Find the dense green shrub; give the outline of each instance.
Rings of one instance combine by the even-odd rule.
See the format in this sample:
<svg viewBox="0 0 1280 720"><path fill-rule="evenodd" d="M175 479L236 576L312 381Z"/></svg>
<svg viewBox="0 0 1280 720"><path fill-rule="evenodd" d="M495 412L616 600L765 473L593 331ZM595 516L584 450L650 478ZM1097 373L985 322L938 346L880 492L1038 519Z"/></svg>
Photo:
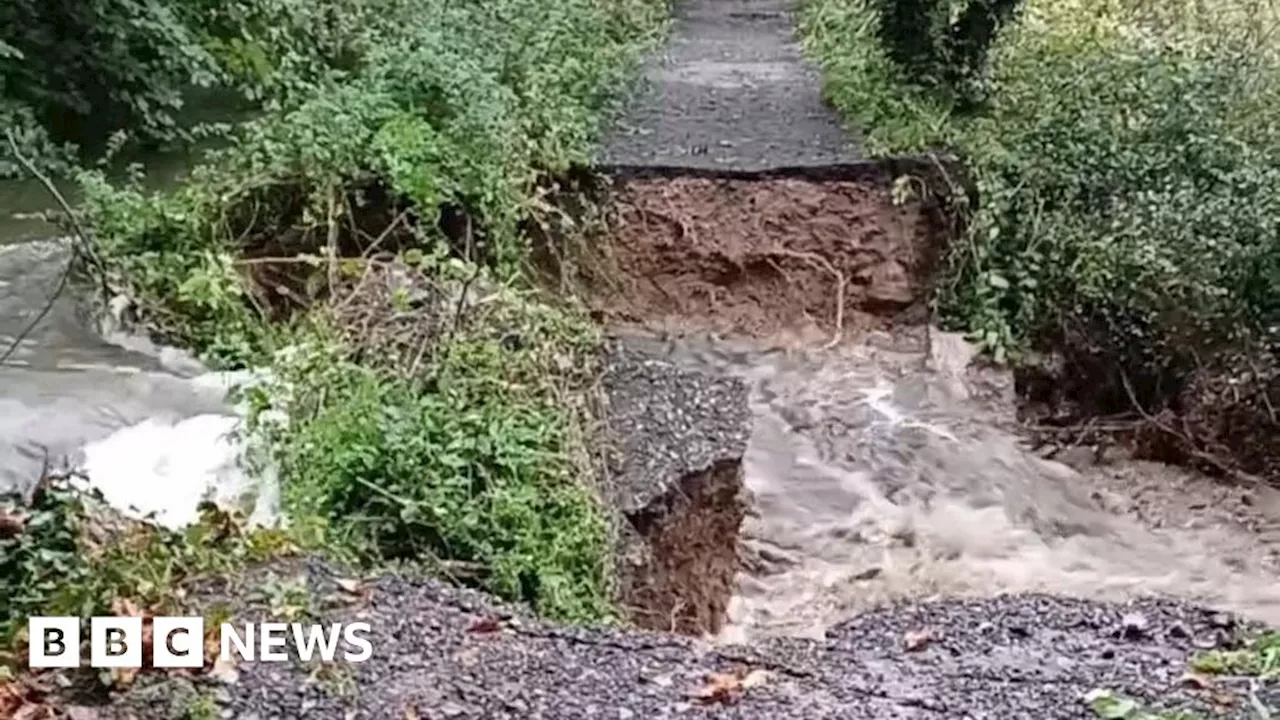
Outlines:
<svg viewBox="0 0 1280 720"><path fill-rule="evenodd" d="M169 4L134 0L51 1L12 0L0 6L0 46L8 49L0 55L0 87L11 100L27 105L39 120L66 135L79 136L92 126L114 128L135 122L144 133L164 134L172 130L175 110L181 105L180 91L187 83L212 83L214 66L192 32Z"/></svg>
<svg viewBox="0 0 1280 720"><path fill-rule="evenodd" d="M568 620L598 620L611 614L608 531L592 493L585 488L578 442L570 433L580 419L569 401L591 381L593 334L581 320L512 296L501 315L466 327L424 379L392 378L368 366L333 358L342 351L314 342L294 348L276 366L280 381L262 391L261 407L282 410L288 422L275 426L264 412L261 428L286 483L286 501L294 516L312 524L307 530L316 540L388 560L413 560L508 598L527 602L541 614ZM519 332L519 346L501 342L511 332Z"/></svg>
<svg viewBox="0 0 1280 720"><path fill-rule="evenodd" d="M667 9L663 0L503 0L485 3L407 0L401 9L418 19L393 23L351 63L316 75L303 68L271 81L285 87L263 115L244 124L176 191L152 195L85 173L86 212L113 288L133 299L138 315L150 328L222 365L268 365L278 377L273 396L257 397L257 408L283 408L288 421L258 423L258 437L280 470L288 507L301 535L374 558L455 561L475 570L475 583L559 617L583 619L609 615L608 530L584 469L583 411L573 400L589 382L591 334L574 312L551 310L519 292L528 249L520 223L539 211L540 178L589 159L597 121L640 50L657 36ZM379 234L392 238L379 249L401 253L393 269L427 269L424 284L456 289L477 278L488 290L483 317L457 321L418 353L427 359L407 371L346 343L326 290L388 263L363 257ZM289 284L300 299L283 312L273 305L275 286ZM448 224L464 217L462 236Z"/></svg>
<svg viewBox="0 0 1280 720"><path fill-rule="evenodd" d="M460 206L476 218L491 257L500 259L505 272L517 271L525 251L516 225L527 213L539 173L553 173L588 159L597 120L635 53L658 29L666 6L653 0L627 0L603 6L588 0L562 0L553 4L519 0L474 5L418 0L417 12L433 22L405 25L369 52L366 66L348 79L329 79L303 102L267 113L238 130L231 147L214 153L209 165L194 172L191 183L174 193L148 197L131 188L117 189L97 176L87 176L88 211L117 284L140 303L142 314L168 337L235 365L260 348L244 329L253 321L245 286L233 268L246 244L276 242L305 224L311 244L299 239L291 250L314 249L329 199L375 181L388 181L392 192L414 201L421 216L415 228L425 243L442 240L436 224L442 206Z"/></svg>
<svg viewBox="0 0 1280 720"><path fill-rule="evenodd" d="M994 53L989 107L975 116L956 115L946 101L910 85L885 58L874 39L875 11L869 4L816 1L809 4L805 21L808 47L828 70L828 94L851 121L866 129L873 151L884 154L944 148L959 155L975 179L978 203L968 237L958 251L947 309L993 349L1012 349L1064 323L1097 324L1115 332L1104 342L1113 353L1170 356L1193 335L1203 344L1230 341L1235 332L1257 333L1276 321L1273 313L1280 196L1280 136L1269 110L1280 96L1280 64L1260 22L1269 17L1244 1L1197 12L1194 5L1080 0L1070 3L1030 2L1023 22L1011 28Z"/></svg>
<svg viewBox="0 0 1280 720"><path fill-rule="evenodd" d="M1023 0L968 0L960 4L949 0L877 0L878 35L885 52L913 83L941 92L965 104L974 100L984 70L988 53L1000 29L1013 18Z"/></svg>
<svg viewBox="0 0 1280 720"><path fill-rule="evenodd" d="M1064 351L1082 396L1102 412L1133 411L1133 401L1182 414L1192 443L1245 461L1252 471L1280 472L1280 446L1272 447L1280 382L1276 367L1280 265L1280 127L1273 119L1280 96L1280 45L1275 41L1278 20L1269 4L1252 0L1158 3L1141 0L1030 0L992 52L987 103L977 112L961 112L952 98L914 82L879 43L877 6L869 1L810 0L803 20L806 47L825 69L828 95L849 121L862 129L874 154L931 152L958 157L973 184L966 232L954 248L941 299L949 322L966 329L998 358L1036 346Z"/></svg>
<svg viewBox="0 0 1280 720"><path fill-rule="evenodd" d="M325 82L351 76L385 37L414 22L423 5L413 0L159 0L88 0L84 2L13 0L0 6L0 107L8 127L17 127L18 118L25 133L48 132L60 143L91 144L96 150L116 131L148 143L192 138L201 118L221 116L238 107L237 96L273 108L301 102ZM67 152L38 141L24 144L24 153L59 171L69 170ZM189 113L184 107L200 88L204 106ZM0 164L0 173L16 175L16 167Z"/></svg>

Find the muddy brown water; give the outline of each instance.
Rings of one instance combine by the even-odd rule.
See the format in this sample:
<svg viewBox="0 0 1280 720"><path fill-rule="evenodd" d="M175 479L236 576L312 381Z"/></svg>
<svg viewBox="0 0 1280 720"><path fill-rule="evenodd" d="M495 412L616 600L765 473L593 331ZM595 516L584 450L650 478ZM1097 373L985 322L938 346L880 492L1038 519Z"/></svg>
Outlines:
<svg viewBox="0 0 1280 720"><path fill-rule="evenodd" d="M631 339L682 365L738 375L749 384L754 427L744 461L745 483L755 506L743 531L744 566L721 640L736 642L767 635L820 636L830 626L868 609L898 600L1039 591L1106 600L1158 594L1190 599L1271 623L1280 623L1280 493L1270 489L1232 487L1179 469L1121 459L1079 470L1032 453L1015 428L1011 380L1002 373L972 364L973 352L958 335L920 330L873 334L833 348L771 348L758 341L688 338L677 340L631 331Z"/></svg>

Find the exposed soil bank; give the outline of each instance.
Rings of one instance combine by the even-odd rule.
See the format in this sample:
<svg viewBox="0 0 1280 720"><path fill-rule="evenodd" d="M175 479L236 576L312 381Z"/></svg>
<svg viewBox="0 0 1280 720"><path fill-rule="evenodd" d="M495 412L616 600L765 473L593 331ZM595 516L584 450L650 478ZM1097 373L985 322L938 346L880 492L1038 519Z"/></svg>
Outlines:
<svg viewBox="0 0 1280 720"><path fill-rule="evenodd" d="M656 172L621 175L612 187L608 236L601 239L597 258L587 264L587 283L595 305L611 323L657 325L670 329L777 337L784 334L813 338L877 327L896 321L919 322L927 318L929 288L947 239L939 206L916 198L894 203L894 166L868 164L817 172L801 171L761 174L700 174L665 177Z"/></svg>
<svg viewBox="0 0 1280 720"><path fill-rule="evenodd" d="M649 560L638 565L626 580L624 595L634 625L645 629L699 635L716 633L723 627L727 606L735 588L739 568L738 533L747 507L743 497L741 458L719 462L708 469L687 476L643 511L631 517L637 532L647 542Z"/></svg>

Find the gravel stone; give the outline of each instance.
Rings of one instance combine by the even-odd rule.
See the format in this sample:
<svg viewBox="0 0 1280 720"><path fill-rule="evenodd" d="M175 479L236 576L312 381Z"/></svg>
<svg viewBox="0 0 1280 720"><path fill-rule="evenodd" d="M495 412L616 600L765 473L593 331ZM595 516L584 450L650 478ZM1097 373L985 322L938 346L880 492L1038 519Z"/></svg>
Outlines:
<svg viewBox="0 0 1280 720"><path fill-rule="evenodd" d="M506 606L475 592L410 575L387 575L369 580L365 599L325 607L319 622L369 622L374 655L368 662L340 666L354 681L344 692L315 682L314 669L299 662L241 664L239 682L226 688L221 709L230 717L306 717L313 720L353 720L361 718L667 718L678 717L741 718L881 720L887 718L1041 718L1081 720L1094 717L1082 698L1091 690L1102 687L1160 707L1172 703L1225 717L1251 717L1245 680L1215 679L1206 691L1180 681L1195 648L1185 630L1204 635L1214 629L1213 612L1176 602L1149 599L1122 604L1027 594L898 605L871 612L832 629L821 642L781 638L746 647L712 647L691 638L610 628L558 627L531 619L523 609ZM707 684L709 673L766 669L769 679L726 703L704 703L692 696ZM314 560L280 572L305 573L311 591L321 596L337 592L342 571ZM147 702L130 702L118 700L113 717L156 718L173 711ZM266 618L267 608L247 601L251 593L227 592L239 619ZM1125 615L1137 612L1148 620L1148 633L1137 640L1116 637ZM904 647L905 634L929 627L934 639L914 652ZM505 618L498 632L470 631L478 619ZM1273 682L1256 690L1261 702L1279 703L1280 693Z"/></svg>

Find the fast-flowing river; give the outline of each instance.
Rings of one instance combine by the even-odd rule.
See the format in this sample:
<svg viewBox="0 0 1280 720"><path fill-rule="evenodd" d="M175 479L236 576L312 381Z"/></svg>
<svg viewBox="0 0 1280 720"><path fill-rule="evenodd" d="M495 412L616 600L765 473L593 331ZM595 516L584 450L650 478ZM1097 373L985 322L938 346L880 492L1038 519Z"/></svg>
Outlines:
<svg viewBox="0 0 1280 720"><path fill-rule="evenodd" d="M228 388L243 377L209 372L188 355L101 325L82 288L71 286L57 292L71 252L70 241L56 237L57 229L28 216L56 204L39 182L0 182L0 354L11 346L53 299L51 308L0 365L0 491L27 491L47 464L57 468L67 464L84 470L112 504L137 508L139 514L154 512L156 521L175 527L193 519L196 504L210 486L229 493L249 483L238 466L236 445L229 435L239 418L226 400ZM181 172L181 158L174 158L155 173L157 187L173 181Z"/></svg>
<svg viewBox="0 0 1280 720"><path fill-rule="evenodd" d="M1234 488L1177 468L1122 460L1077 470L1034 454L1015 432L1011 379L999 372L974 369L971 349L956 335L915 330L830 349L769 350L744 342L647 339L653 351L683 365L739 375L749 384L754 425L745 460L745 482L755 501L744 528L747 562L722 640L740 640L753 635L820 636L825 629L868 608L890 602L939 596L981 596L1004 592L1039 591L1112 600L1155 594L1191 599L1276 624L1280 619L1280 492L1266 488Z"/></svg>

